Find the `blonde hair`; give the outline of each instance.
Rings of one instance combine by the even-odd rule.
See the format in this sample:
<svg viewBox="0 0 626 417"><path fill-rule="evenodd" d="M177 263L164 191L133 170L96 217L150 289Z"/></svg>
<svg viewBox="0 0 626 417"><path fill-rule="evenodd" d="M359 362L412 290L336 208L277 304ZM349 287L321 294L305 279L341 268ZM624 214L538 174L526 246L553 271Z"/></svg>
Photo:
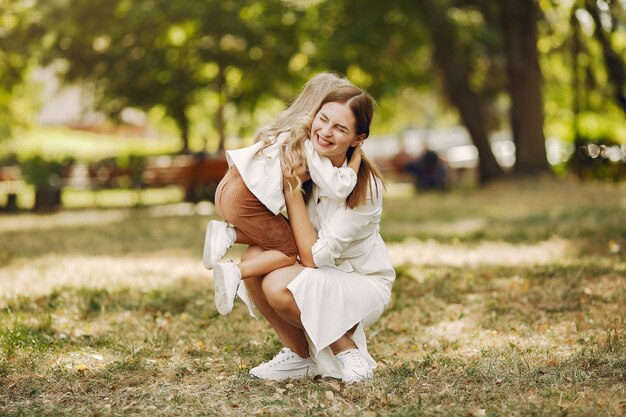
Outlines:
<svg viewBox="0 0 626 417"><path fill-rule="evenodd" d="M339 87L351 85L349 81L334 73L324 72L314 76L303 86L300 92L287 109L281 113L275 122L260 129L256 134L255 142L263 141L263 145L259 152L262 156L262 151L273 143L279 134L288 132L288 137L284 140L281 156L282 163L288 174L292 175L301 165L305 157L303 149L304 141L309 137L311 124L320 104L330 91ZM296 189L301 189L301 183L299 179Z"/></svg>

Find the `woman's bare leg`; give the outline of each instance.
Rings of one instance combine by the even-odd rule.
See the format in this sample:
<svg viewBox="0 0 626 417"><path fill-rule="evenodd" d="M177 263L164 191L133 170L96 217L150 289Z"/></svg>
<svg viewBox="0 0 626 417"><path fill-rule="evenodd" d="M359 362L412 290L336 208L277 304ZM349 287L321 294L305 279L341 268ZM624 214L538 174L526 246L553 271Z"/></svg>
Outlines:
<svg viewBox="0 0 626 417"><path fill-rule="evenodd" d="M301 312L292 293L287 287L291 281L293 281L304 268L302 265L294 265L293 267L280 269L271 273L263 280L262 287L269 304L280 317L295 327L302 329ZM331 350L336 354L349 349L356 348L355 344L348 334L348 332L330 345Z"/></svg>
<svg viewBox="0 0 626 417"><path fill-rule="evenodd" d="M278 315L276 311L271 307L263 290L263 284L264 278L256 276L248 278L243 281L250 297L259 310L268 321L277 334L283 345L288 347L302 357L309 357L308 344L304 332L301 327L295 326ZM249 246L242 257L242 262L258 255L264 251L257 246Z"/></svg>
<svg viewBox="0 0 626 417"><path fill-rule="evenodd" d="M282 319L288 322L292 325L301 329L303 328L301 321L301 312L291 292L287 287L304 269L303 265L297 264L292 266L279 269L272 272L265 277L262 283L262 288L270 306Z"/></svg>
<svg viewBox="0 0 626 417"><path fill-rule="evenodd" d="M351 349L356 348L356 345L348 335L347 333L342 336L336 341L330 345L331 351L335 354Z"/></svg>
<svg viewBox="0 0 626 417"><path fill-rule="evenodd" d="M304 267L298 264L290 267L282 268L271 273L262 279L256 277L243 280L251 298L276 332L283 345L289 347L302 357L309 357L308 347L301 319L301 312L291 292L287 287L302 271ZM330 345L332 351L335 354L357 347L347 333ZM246 259L246 255L253 257L260 252L261 248L252 246L241 259Z"/></svg>

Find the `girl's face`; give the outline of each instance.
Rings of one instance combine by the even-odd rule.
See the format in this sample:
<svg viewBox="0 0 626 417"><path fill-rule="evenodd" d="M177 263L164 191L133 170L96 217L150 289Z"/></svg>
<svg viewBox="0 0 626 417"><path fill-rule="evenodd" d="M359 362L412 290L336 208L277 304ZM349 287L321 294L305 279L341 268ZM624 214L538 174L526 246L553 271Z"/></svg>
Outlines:
<svg viewBox="0 0 626 417"><path fill-rule="evenodd" d="M334 166L339 167L343 164L348 150L351 146L355 146L365 138L364 134L356 135L356 121L351 109L347 103L328 102L319 110L314 119L311 128L311 140L315 151L324 156L328 157Z"/></svg>

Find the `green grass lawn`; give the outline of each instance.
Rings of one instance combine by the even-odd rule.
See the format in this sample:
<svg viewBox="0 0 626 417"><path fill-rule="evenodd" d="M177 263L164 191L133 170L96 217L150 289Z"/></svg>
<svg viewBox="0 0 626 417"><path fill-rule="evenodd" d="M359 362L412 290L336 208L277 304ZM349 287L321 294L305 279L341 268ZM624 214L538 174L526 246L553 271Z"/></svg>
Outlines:
<svg viewBox="0 0 626 417"><path fill-rule="evenodd" d="M266 322L251 320L240 302L229 317L218 316L213 304L211 274L200 265L204 226L213 215L210 205L173 204L129 209L69 210L47 215L25 214L0 217L0 416L148 415L153 416L265 415L358 416L619 416L626 412L626 186L542 181L500 183L475 191L417 195L405 184L390 184L381 228L398 273L389 310L368 331L370 351L379 363L374 382L349 386L331 379L265 382L248 378L248 369L276 353L281 347ZM242 248L233 248L227 256L237 259Z"/></svg>

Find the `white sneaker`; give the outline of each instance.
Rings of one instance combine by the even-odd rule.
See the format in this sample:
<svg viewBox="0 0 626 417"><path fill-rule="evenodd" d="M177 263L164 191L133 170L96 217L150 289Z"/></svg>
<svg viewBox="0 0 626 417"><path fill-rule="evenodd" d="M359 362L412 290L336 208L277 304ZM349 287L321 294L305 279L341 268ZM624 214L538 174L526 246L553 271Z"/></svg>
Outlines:
<svg viewBox="0 0 626 417"><path fill-rule="evenodd" d="M370 380L373 378L373 369L361 355L358 349L354 348L334 355L339 362L339 366L342 372L342 381L345 383L352 383Z"/></svg>
<svg viewBox="0 0 626 417"><path fill-rule="evenodd" d="M288 378L298 378L319 375L317 366L311 357L303 358L289 348L285 346L274 358L250 370L249 374L254 377L267 380L280 380Z"/></svg>
<svg viewBox="0 0 626 417"><path fill-rule="evenodd" d="M218 311L221 315L227 315L232 311L238 287L241 281L241 273L238 267L232 262L216 264L213 273L215 292L215 304Z"/></svg>
<svg viewBox="0 0 626 417"><path fill-rule="evenodd" d="M219 260L224 256L227 251L234 243L228 233L228 226L226 222L213 220L208 223L206 228L203 255L203 264L206 269L212 269Z"/></svg>

